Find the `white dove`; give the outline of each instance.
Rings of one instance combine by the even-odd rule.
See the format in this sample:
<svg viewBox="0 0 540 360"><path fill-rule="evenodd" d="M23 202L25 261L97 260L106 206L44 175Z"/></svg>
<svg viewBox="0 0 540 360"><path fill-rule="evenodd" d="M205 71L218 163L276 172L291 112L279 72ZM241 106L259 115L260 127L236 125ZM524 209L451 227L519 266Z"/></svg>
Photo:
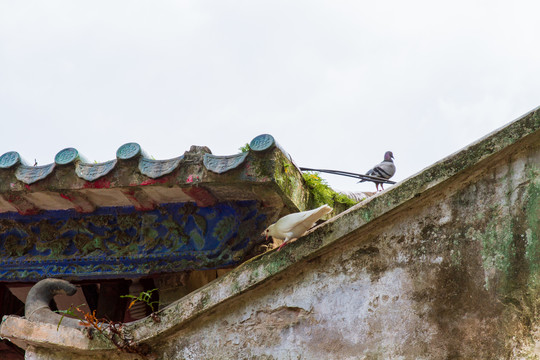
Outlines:
<svg viewBox="0 0 540 360"><path fill-rule="evenodd" d="M316 221L323 216L333 210L329 205L323 205L318 208L312 210L295 213L287 215L281 218L275 223L269 226L264 233L267 240L269 236L271 236L277 239L284 240L284 242L279 246L278 251L290 241L290 240L298 238L305 234L305 232L315 225Z"/></svg>

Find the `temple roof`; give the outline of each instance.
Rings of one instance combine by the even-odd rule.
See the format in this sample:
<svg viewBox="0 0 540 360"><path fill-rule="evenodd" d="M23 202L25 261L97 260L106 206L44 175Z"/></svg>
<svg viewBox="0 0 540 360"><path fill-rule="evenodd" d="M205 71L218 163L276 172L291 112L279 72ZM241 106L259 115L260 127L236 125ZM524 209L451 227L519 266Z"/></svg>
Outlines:
<svg viewBox="0 0 540 360"><path fill-rule="evenodd" d="M263 240L262 231L281 214L306 209L309 196L301 173L288 154L279 147L271 135L263 134L250 141L248 151L228 156L215 156L207 147L193 146L181 156L167 160L155 160L148 157L139 144L133 143L124 144L117 150L116 159L101 163L90 163L74 148L63 149L56 155L54 163L42 166L30 166L23 161L17 152L9 152L0 156L0 281L33 281L52 276L75 279L138 276L156 273L183 271L193 269L213 269L233 266L239 263Z"/></svg>
<svg viewBox="0 0 540 360"><path fill-rule="evenodd" d="M255 200L274 206L278 204L302 208L302 201L293 198L287 199L273 190L269 195L268 187L274 180L275 171L267 160L273 161L278 151L286 161L291 162L290 156L277 147L273 137L267 134L258 136L251 141L249 151L227 156L215 156L207 147L193 146L181 156L166 160L156 160L149 158L138 143L123 144L116 152L116 159L100 163L90 163L74 148L67 148L58 152L53 163L41 166L29 166L14 150L0 156L0 213L17 212L22 215L32 215L44 210L74 210L81 213L90 213L101 207L132 206L138 210L150 210L163 203L195 202L199 206L210 206L221 201Z"/></svg>

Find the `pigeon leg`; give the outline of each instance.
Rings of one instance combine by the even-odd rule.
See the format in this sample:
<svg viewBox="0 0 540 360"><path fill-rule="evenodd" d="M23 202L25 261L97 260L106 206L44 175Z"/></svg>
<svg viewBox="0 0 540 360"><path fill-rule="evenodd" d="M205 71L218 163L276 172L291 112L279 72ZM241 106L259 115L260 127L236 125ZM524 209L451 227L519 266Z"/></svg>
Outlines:
<svg viewBox="0 0 540 360"><path fill-rule="evenodd" d="M278 248L278 252L279 251L287 244L288 244L288 243L290 239L289 237L286 237L283 242Z"/></svg>

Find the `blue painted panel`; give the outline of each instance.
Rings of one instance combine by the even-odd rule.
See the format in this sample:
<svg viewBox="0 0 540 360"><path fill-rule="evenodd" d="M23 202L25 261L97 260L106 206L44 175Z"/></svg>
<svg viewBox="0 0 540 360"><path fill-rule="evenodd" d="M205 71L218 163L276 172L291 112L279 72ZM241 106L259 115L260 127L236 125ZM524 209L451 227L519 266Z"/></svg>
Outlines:
<svg viewBox="0 0 540 360"><path fill-rule="evenodd" d="M252 247L262 240L260 236L264 228L266 218L255 201L220 203L212 207L198 207L190 203L166 204L155 210L140 212L131 207L111 208L101 208L91 214L81 214L71 210L61 211L47 211L38 215L25 216L14 213L0 214L0 281L33 281L48 277L59 277L75 279L140 276L153 273L220 268L237 264Z"/></svg>

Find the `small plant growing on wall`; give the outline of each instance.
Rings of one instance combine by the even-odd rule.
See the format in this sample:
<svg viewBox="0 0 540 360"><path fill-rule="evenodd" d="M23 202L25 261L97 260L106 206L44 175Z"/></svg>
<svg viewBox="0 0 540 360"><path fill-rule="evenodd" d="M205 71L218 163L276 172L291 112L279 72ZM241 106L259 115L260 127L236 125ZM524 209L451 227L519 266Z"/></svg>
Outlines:
<svg viewBox="0 0 540 360"><path fill-rule="evenodd" d="M79 320L81 325L89 329L87 335L91 340L96 329L104 338L108 339L121 351L129 353L137 354L145 358L148 354L150 350L135 344L133 344L128 334L124 331L124 324L120 322L115 322L105 319L98 319L95 314L95 310L90 313L81 310L82 305L76 306L72 305L66 310L56 310L56 312L62 314L62 316L57 326L57 332L64 317L69 316L73 317Z"/></svg>
<svg viewBox="0 0 540 360"><path fill-rule="evenodd" d="M81 325L89 329L87 333L89 338L93 338L94 331L96 331L104 337L109 340L119 349L124 352L137 354L146 357L149 351L137 344L133 344L132 340L128 333L124 329L124 324L121 322L117 322L102 318L100 319L96 317L96 309L90 313L81 309L85 304L76 306L72 305L66 310L56 310L57 313L62 314L57 326L58 330L65 316L69 316L78 319ZM156 305L160 305L158 301L152 301L152 293L158 289L154 289L141 292L138 296L132 295L125 295L120 297L133 299L128 307L129 310L135 303L140 301L149 306L152 312L151 317L155 322L159 322L160 318L156 313Z"/></svg>
<svg viewBox="0 0 540 360"><path fill-rule="evenodd" d="M245 145L239 148L240 152L242 153L249 152L250 148L248 143L245 144Z"/></svg>
<svg viewBox="0 0 540 360"><path fill-rule="evenodd" d="M129 298L133 299L129 305L128 310L132 308L137 302L141 302L149 306L152 312L150 315L155 322L160 322L160 317L156 314L156 310L155 306L160 304L158 301L152 301L152 293L158 289L151 289L153 290L143 291L137 296L133 295L122 295L121 298Z"/></svg>

